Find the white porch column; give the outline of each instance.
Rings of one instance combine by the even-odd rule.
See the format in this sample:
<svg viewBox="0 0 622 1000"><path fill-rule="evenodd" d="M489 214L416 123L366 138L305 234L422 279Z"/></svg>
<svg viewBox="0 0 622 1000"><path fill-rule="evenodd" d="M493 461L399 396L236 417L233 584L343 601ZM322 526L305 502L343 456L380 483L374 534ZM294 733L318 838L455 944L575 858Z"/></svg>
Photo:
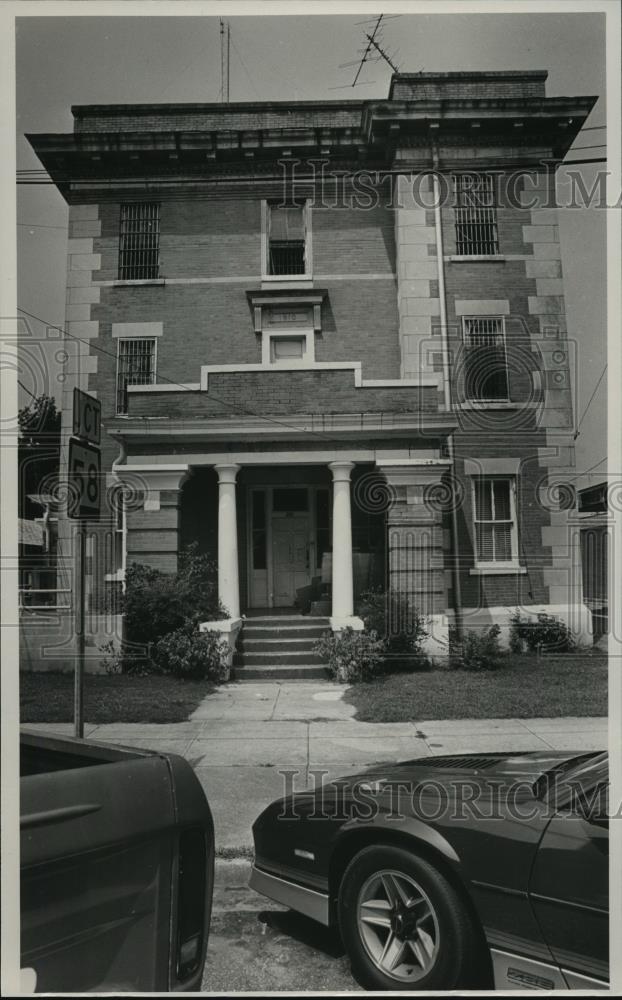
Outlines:
<svg viewBox="0 0 622 1000"><path fill-rule="evenodd" d="M227 610L229 617L233 619L238 618L240 613L236 499L236 476L241 466L233 463L214 466L219 478L218 527L218 587L220 600Z"/></svg>
<svg viewBox="0 0 622 1000"><path fill-rule="evenodd" d="M329 462L333 478L333 530L332 563L332 619L337 620L353 618L353 575L350 476L355 463L344 461Z"/></svg>

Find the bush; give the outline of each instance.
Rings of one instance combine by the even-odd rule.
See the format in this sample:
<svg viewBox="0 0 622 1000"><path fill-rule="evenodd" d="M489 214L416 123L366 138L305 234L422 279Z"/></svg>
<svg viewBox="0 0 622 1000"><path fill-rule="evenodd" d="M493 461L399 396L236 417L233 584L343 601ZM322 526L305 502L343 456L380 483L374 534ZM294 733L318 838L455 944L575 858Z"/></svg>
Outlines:
<svg viewBox="0 0 622 1000"><path fill-rule="evenodd" d="M165 635L156 642L151 651L151 660L158 673L171 674L177 678L195 680L206 680L219 684L228 678L227 658L229 651L229 644L214 632L200 632L194 623L186 622L182 627Z"/></svg>
<svg viewBox="0 0 622 1000"><path fill-rule="evenodd" d="M137 662L144 659L150 646L165 636L182 628L188 620L195 624L199 622L226 618L228 613L221 605L218 596L216 564L206 556L198 552L198 546L194 543L180 553L178 573L167 574L147 566L134 563L127 568L123 603L125 639L127 646L145 646L145 653L136 652L133 657Z"/></svg>
<svg viewBox="0 0 622 1000"><path fill-rule="evenodd" d="M496 670L503 666L505 655L499 644L500 626L496 624L482 630L469 630L465 632L461 644L457 641L454 630L450 636L451 662L453 668L477 672Z"/></svg>
<svg viewBox="0 0 622 1000"><path fill-rule="evenodd" d="M428 668L430 664L423 652L423 642L427 638L426 619L415 609L411 609L407 596L393 590L372 589L364 592L361 596L357 610L364 623L366 633L374 633L383 641L385 667L412 670Z"/></svg>
<svg viewBox="0 0 622 1000"><path fill-rule="evenodd" d="M316 644L315 650L326 659L328 669L334 679L343 683L354 683L371 679L379 672L384 653L384 644L374 631L356 631L348 627L341 631L324 637Z"/></svg>
<svg viewBox="0 0 622 1000"><path fill-rule="evenodd" d="M530 652L542 653L547 652L568 652L575 648L575 643L568 627L562 620L543 612L538 613L536 620L521 617L518 608L511 617L510 638L510 649L516 653L523 653L526 647Z"/></svg>

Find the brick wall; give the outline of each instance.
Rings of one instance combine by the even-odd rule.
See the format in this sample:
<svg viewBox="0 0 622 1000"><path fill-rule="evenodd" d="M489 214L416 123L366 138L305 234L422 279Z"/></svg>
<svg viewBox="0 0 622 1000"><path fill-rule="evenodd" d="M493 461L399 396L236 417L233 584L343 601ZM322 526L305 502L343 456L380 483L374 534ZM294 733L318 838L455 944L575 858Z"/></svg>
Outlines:
<svg viewBox="0 0 622 1000"><path fill-rule="evenodd" d="M435 386L412 386L379 388L373 387L355 388L353 371L283 370L258 371L216 372L209 375L208 391L133 392L129 394L129 416L151 416L193 419L210 416L243 415L250 407L253 412L269 414L324 413L367 413L371 412L436 413L438 409L438 392Z"/></svg>
<svg viewBox="0 0 622 1000"><path fill-rule="evenodd" d="M75 132L192 131L224 131L230 129L238 131L247 129L333 127L356 128L360 125L362 103L357 101L340 102L336 101L316 105L312 102L288 103L286 108L273 108L244 103L224 110L222 104L210 105L125 105L106 107L77 106L73 108Z"/></svg>

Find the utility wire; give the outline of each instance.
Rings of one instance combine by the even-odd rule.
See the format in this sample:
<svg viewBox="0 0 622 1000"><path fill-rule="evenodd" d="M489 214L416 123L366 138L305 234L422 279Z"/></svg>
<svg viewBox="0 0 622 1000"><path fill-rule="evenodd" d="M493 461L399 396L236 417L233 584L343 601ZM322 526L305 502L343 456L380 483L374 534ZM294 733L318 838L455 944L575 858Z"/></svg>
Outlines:
<svg viewBox="0 0 622 1000"><path fill-rule="evenodd" d="M605 374L608 366L606 363L593 391L574 432L573 439L576 440L579 435L581 425L586 415L593 400Z"/></svg>
<svg viewBox="0 0 622 1000"><path fill-rule="evenodd" d="M207 396L224 407L232 410L234 414L254 417L279 427L316 437L324 442L342 442L343 438L323 432L310 430L305 430L286 421L260 413L244 407L237 406L217 396L209 389L205 391ZM97 346L89 340L85 340L70 333L61 326L50 322L18 306L18 311L40 323L60 331L67 337L86 346L102 355L110 358L116 363L118 359L116 355L102 347ZM158 380L177 387L184 390L185 384L158 373ZM366 444L371 448L376 447L378 441L363 439L362 443Z"/></svg>
<svg viewBox="0 0 622 1000"><path fill-rule="evenodd" d="M607 461L608 456L604 456L603 458L589 468L578 473L571 479L567 482L572 482L584 475L586 475L594 470L600 466Z"/></svg>

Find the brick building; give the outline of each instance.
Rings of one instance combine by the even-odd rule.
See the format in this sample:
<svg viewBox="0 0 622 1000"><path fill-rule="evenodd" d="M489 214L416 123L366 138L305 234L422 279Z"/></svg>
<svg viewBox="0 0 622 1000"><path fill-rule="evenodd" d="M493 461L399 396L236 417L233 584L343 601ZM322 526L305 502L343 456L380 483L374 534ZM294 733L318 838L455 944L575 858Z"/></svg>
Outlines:
<svg viewBox="0 0 622 1000"><path fill-rule="evenodd" d="M454 614L467 629L493 620L505 625L513 608L554 611L585 637L590 627L582 600L576 540L554 483L573 466L570 344L565 321L554 173L596 101L591 97L546 98L544 71L395 74L387 100L173 105L77 106L73 134L28 137L70 207L66 330L81 342L64 384L96 393L102 404L105 485L128 487L124 511L108 528L100 559L91 547L91 601L121 582L125 565L133 560L173 572L181 546L193 540L218 557L221 598L234 624L245 613L293 607L302 594L321 600L335 627L356 622L357 596L368 586L395 587L431 619L433 648L442 649ZM72 528L67 521L58 529L67 546Z"/></svg>

